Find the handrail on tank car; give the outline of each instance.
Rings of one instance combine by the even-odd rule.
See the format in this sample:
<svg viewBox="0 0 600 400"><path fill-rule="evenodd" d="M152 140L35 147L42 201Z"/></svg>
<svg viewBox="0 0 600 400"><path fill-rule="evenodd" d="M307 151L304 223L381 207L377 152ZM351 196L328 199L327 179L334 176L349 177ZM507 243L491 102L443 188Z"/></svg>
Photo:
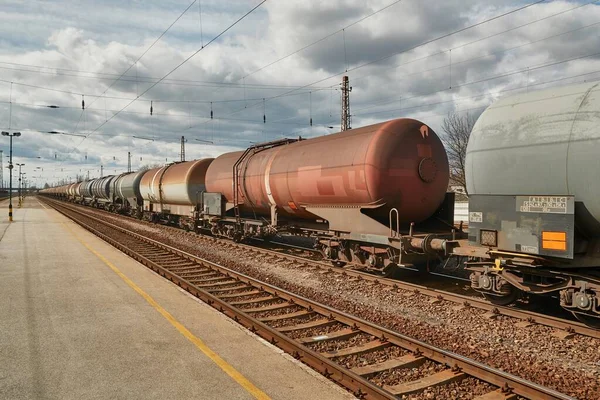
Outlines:
<svg viewBox="0 0 600 400"><path fill-rule="evenodd" d="M397 209L396 208L392 208L389 212L390 236L391 237L398 237L400 236L399 227L399 214ZM396 220L396 230L393 229L393 215L395 212Z"/></svg>

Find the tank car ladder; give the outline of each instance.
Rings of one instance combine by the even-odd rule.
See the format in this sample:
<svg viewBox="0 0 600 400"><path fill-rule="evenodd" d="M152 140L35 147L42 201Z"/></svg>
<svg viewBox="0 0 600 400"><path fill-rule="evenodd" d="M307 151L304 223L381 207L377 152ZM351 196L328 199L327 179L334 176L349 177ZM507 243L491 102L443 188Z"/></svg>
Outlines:
<svg viewBox="0 0 600 400"><path fill-rule="evenodd" d="M389 212L389 227L390 229L389 233L389 237L394 238L398 238L401 236L400 232L400 228L399 215L398 211L396 208L392 208ZM394 227L394 221L395 223L395 230Z"/></svg>

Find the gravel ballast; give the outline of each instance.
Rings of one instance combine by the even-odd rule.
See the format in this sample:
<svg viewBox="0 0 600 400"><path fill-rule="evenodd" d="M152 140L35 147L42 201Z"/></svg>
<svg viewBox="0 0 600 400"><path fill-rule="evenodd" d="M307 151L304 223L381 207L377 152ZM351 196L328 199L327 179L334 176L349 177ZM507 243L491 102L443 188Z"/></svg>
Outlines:
<svg viewBox="0 0 600 400"><path fill-rule="evenodd" d="M220 240L203 240L192 234L85 208L90 213L100 213L103 219L132 230L147 237L178 248L282 288L354 315L414 338L468 357L581 399L600 399L600 340L578 335L568 339L561 339L553 336L553 328L537 325L521 328L516 326L517 320L507 317L485 318L483 310L461 307L449 302L432 302L431 298L423 295L391 290L387 287L363 281L356 281L335 273L324 274L309 266L304 266L230 246L224 246ZM460 384L452 389L459 398L464 398Z"/></svg>

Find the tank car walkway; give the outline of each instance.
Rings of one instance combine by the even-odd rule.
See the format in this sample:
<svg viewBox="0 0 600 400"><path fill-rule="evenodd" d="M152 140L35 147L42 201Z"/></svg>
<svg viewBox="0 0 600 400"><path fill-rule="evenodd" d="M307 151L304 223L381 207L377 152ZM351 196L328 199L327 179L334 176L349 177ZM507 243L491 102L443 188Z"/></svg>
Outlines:
<svg viewBox="0 0 600 400"><path fill-rule="evenodd" d="M8 225L8 202L0 203L0 232L5 232L0 242L0 398L11 399L142 399L240 399L263 398L286 399L349 399L349 394L237 325L54 211L43 207L35 198L28 198L23 209L15 208L13 224Z"/></svg>

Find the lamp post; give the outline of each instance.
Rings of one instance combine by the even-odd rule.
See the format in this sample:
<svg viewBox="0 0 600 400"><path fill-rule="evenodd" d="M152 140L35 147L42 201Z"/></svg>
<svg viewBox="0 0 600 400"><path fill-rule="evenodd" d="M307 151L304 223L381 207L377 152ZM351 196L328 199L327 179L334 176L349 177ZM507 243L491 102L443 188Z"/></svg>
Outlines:
<svg viewBox="0 0 600 400"><path fill-rule="evenodd" d="M24 203L26 190L26 182L27 184L26 172L22 173L21 192L21 203Z"/></svg>
<svg viewBox="0 0 600 400"><path fill-rule="evenodd" d="M24 163L18 163L16 164L19 168L18 177L18 207L20 208L22 204L21 187L22 178L21 167L25 165Z"/></svg>
<svg viewBox="0 0 600 400"><path fill-rule="evenodd" d="M2 136L8 136L10 140L9 151L9 208L9 222L13 222L12 193L12 171L13 167L12 160L12 143L13 137L17 137L21 136L21 132L14 132L11 134L5 131L1 131Z"/></svg>

